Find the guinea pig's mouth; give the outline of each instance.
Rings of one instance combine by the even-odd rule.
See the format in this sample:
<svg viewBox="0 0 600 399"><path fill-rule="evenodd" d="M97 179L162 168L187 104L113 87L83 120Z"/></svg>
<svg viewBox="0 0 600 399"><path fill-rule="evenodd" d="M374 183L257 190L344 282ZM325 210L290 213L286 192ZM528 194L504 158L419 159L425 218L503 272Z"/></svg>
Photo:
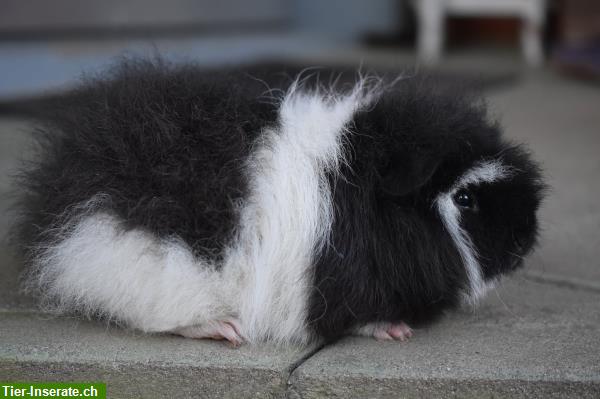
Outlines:
<svg viewBox="0 0 600 399"><path fill-rule="evenodd" d="M511 257L508 269L509 271L513 271L522 266L523 262L523 257L519 255L513 254L511 254Z"/></svg>

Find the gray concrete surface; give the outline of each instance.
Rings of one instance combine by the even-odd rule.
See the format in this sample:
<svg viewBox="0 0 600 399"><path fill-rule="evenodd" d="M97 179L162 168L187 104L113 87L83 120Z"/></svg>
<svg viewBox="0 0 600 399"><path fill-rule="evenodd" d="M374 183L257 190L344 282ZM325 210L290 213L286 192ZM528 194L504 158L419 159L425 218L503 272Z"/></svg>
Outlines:
<svg viewBox="0 0 600 399"><path fill-rule="evenodd" d="M510 137L527 142L546 171L552 189L541 213L543 231L540 248L530 257L524 270L506 280L476 311L457 312L428 327L419 329L408 343L383 343L364 338L348 338L317 351L268 347L231 349L221 343L192 341L170 336L145 336L90 322L64 318L56 319L37 313L31 299L17 291L20 262L3 240L0 250L0 379L98 380L107 381L110 397L163 397L170 388L169 397L280 397L299 398L350 397L600 397L600 208L600 155L600 88L565 79L547 70L525 73L515 69L520 75L515 83L490 92L490 105L503 122ZM27 144L26 125L23 121L0 119L0 229L4 232L11 216L7 211L8 172Z"/></svg>
<svg viewBox="0 0 600 399"><path fill-rule="evenodd" d="M599 295L527 281L520 276L516 276L491 295L482 307L473 312L458 312L431 326L415 330L415 335L408 343L380 342L364 338L351 337L322 350L303 363L292 375L290 391L302 398L338 397L347 398L382 397L386 398L407 397L510 397L519 396L557 398L568 396L593 398L600 394L600 335L597 330L600 325Z"/></svg>
<svg viewBox="0 0 600 399"><path fill-rule="evenodd" d="M18 160L25 159L30 142L28 133L32 125L20 120L2 118L0 122L0 253L0 311L18 309L24 311L28 309L34 309L33 301L27 296L20 293L19 286L19 278L22 268L22 264L13 248L9 243L7 234L9 226L13 223L13 214L10 209L15 200L16 192L12 183L13 178L17 171Z"/></svg>
<svg viewBox="0 0 600 399"><path fill-rule="evenodd" d="M98 323L66 318L57 319L41 314L27 314L3 312L0 317L0 380L9 381L31 380L54 381L106 381L108 395L112 398L206 397L211 398L269 398L282 397L287 387L287 380L291 368L309 353L311 349L244 346L235 350L220 342L206 340L200 341L165 335L145 335L102 326Z"/></svg>
<svg viewBox="0 0 600 399"><path fill-rule="evenodd" d="M537 276L551 278L555 276L600 288L600 187L600 87L558 77L547 70L530 76L513 87L492 93L490 101L496 113L502 117L508 136L526 142L541 162L551 188L540 216L542 230L541 246L528 264L528 272Z"/></svg>

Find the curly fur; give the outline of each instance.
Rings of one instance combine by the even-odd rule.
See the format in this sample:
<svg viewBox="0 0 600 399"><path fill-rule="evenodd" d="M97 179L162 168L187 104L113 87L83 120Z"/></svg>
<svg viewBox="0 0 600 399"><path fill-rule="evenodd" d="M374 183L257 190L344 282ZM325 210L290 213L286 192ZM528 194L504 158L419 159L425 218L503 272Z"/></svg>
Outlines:
<svg viewBox="0 0 600 399"><path fill-rule="evenodd" d="M306 74L269 88L273 81L237 70L207 71L190 64L172 65L162 61L126 60L106 73L89 79L48 109L37 132L40 159L28 166L19 182L24 192L19 237L30 263L30 287L59 311L98 315L144 331L176 331L197 325L196 332L219 321L233 320L246 341L306 342L316 337L333 339L366 326L397 322L422 323L465 301L476 302L499 276L516 268L534 245L537 231L536 214L543 186L538 169L524 149L503 141L499 126L487 116L484 104L474 95L438 87L429 80L418 77L388 81L360 77L353 86L336 82L324 87ZM476 197L476 208L462 209L453 197L464 188Z"/></svg>

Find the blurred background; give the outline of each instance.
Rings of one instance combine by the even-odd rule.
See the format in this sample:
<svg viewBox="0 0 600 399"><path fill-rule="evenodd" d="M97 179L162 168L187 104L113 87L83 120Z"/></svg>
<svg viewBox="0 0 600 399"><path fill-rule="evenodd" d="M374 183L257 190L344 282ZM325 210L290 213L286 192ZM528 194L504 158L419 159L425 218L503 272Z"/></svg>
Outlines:
<svg viewBox="0 0 600 399"><path fill-rule="evenodd" d="M158 53L171 59L191 59L201 64L214 65L261 61L289 61L308 65L339 64L363 64L383 68L429 67L475 74L483 78L515 76L525 69L546 66L581 77L597 79L600 74L599 37L600 31L600 6L596 0L264 0L52 0L0 0L0 99L37 94L69 85L84 71L98 70L119 55Z"/></svg>
<svg viewBox="0 0 600 399"><path fill-rule="evenodd" d="M55 93L73 84L82 73L100 70L122 55L160 55L172 60L190 60L208 66L264 62L291 63L297 65L359 67L387 71L428 70L451 81L477 79L488 98L492 114L500 119L510 139L527 143L543 166L552 190L542 212L543 235L541 249L532 257L524 276L557 284L571 284L600 292L599 230L600 226L600 156L600 1L594 0L165 0L0 0L0 105L33 101L39 96ZM0 188L3 194L9 191L11 170L25 153L30 121L4 111L0 121ZM18 264L5 254L0 269L0 307L29 306L29 301L15 292ZM2 226L7 226L8 214L2 211ZM2 196L2 210L9 205Z"/></svg>

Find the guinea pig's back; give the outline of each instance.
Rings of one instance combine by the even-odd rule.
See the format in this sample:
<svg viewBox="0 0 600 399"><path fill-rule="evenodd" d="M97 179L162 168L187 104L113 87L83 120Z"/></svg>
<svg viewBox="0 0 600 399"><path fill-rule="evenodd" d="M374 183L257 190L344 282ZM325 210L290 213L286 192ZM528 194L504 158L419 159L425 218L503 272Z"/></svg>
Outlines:
<svg viewBox="0 0 600 399"><path fill-rule="evenodd" d="M193 66L169 67L158 62L131 61L120 64L107 75L87 80L85 84L51 107L37 133L39 148L35 164L24 172L22 180L27 187L25 202L26 228L22 235L27 248L51 239L51 233L78 215L102 212L116 218L125 230L139 228L163 238L177 236L190 246L195 254L218 259L229 238L236 222L236 207L246 194L245 163L261 130L275 121L277 110L260 96L264 88L243 80L240 75L204 72Z"/></svg>
<svg viewBox="0 0 600 399"><path fill-rule="evenodd" d="M17 182L22 193L19 204L20 216L15 233L28 261L27 288L38 295L46 309L64 313L73 312L102 317L145 331L170 331L179 326L204 323L237 313L234 283L220 272L227 247L232 246L242 204L248 193L248 160L264 128L276 123L276 106L264 95L265 87L259 82L238 73L205 71L193 65L171 66L158 61L130 60L121 63L107 73L86 79L81 86L54 101L41 113L35 135L36 152L25 166Z"/></svg>
<svg viewBox="0 0 600 399"><path fill-rule="evenodd" d="M144 331L169 331L195 337L215 336L213 326L233 325L246 341L306 342L313 336L307 321L312 269L319 250L327 244L335 212L330 181L345 161L344 141L354 112L368 105L377 88L365 80L338 93L297 79L272 91L258 79L244 72L210 72L189 64L174 67L155 61L136 60L120 63L114 70L88 82L53 105L38 133L39 159L25 171L21 180L24 190L21 240L30 259L29 286L60 311L98 315Z"/></svg>

